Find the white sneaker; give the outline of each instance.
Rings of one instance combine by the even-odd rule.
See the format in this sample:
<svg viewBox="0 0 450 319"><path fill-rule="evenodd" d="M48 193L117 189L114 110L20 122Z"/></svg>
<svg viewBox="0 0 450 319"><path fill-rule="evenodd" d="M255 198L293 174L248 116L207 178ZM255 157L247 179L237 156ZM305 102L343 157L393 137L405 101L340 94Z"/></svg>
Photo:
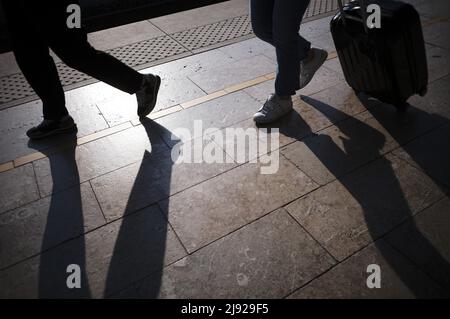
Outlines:
<svg viewBox="0 0 450 319"><path fill-rule="evenodd" d="M288 100L281 99L276 95L272 93L267 100L258 112L253 117L254 121L259 124L266 124L277 120L288 113L293 109L293 104L292 99L286 99Z"/></svg>
<svg viewBox="0 0 450 319"><path fill-rule="evenodd" d="M312 48L309 52L308 57L301 61L300 74L300 89L304 88L309 84L316 72L323 64L326 60L328 56L328 52L322 49Z"/></svg>

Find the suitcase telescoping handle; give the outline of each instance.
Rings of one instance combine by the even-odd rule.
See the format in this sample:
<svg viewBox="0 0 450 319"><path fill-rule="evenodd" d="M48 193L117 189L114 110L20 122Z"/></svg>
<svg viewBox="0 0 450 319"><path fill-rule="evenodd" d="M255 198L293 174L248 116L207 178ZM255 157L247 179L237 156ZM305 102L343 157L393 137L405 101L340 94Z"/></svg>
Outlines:
<svg viewBox="0 0 450 319"><path fill-rule="evenodd" d="M345 14L342 0L338 0L338 4L340 12L343 18L343 22L345 26L346 23L346 19L354 20L355 21L362 22L365 32L368 33L367 18L368 17L367 12L367 0L358 0L361 10L361 17L363 18L359 18Z"/></svg>

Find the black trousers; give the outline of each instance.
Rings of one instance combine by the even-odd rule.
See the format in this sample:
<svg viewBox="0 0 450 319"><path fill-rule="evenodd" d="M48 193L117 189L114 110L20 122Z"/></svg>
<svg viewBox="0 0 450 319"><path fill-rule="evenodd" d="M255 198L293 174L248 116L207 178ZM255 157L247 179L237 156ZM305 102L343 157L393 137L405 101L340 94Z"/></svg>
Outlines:
<svg viewBox="0 0 450 319"><path fill-rule="evenodd" d="M77 4L77 0L59 0L55 1L47 0L32 1L28 0L1 0L6 16L15 57L22 72L29 83L43 103L44 119L58 119L68 114L65 104L64 92L58 74L54 61L49 53L49 48L66 64L70 67L78 70L128 93L133 94L140 88L143 78L141 74L106 53L96 50L88 43L86 30L82 28L68 28L67 19L71 13L67 13L67 7L71 4Z"/></svg>

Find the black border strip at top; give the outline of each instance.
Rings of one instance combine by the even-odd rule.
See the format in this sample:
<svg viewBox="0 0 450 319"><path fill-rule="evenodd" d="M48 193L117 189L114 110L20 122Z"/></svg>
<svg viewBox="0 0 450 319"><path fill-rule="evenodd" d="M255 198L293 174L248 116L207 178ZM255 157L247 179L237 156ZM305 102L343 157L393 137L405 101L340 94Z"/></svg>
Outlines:
<svg viewBox="0 0 450 319"><path fill-rule="evenodd" d="M228 1L230 0L172 0L174 1L160 3L155 5L151 3L144 5L128 8L130 9L115 11L100 15L84 18L83 22L88 32L98 31L131 23L175 13L214 4ZM10 44L7 38L7 35L2 32L0 36L0 53L4 53L10 51ZM4 21L0 21L0 25L4 25Z"/></svg>
<svg viewBox="0 0 450 319"><path fill-rule="evenodd" d="M150 3L146 5L139 6L102 15L97 15L93 17L86 18L84 22L89 32L96 31L131 23L175 13L214 4L228 1L230 0L173 0L173 1L161 3L156 5Z"/></svg>

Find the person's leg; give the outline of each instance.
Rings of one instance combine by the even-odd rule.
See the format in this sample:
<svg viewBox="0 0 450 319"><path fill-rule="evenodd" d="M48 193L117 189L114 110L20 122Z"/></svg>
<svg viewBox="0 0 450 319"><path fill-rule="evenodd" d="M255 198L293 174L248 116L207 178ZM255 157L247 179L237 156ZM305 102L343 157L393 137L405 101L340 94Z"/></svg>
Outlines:
<svg viewBox="0 0 450 319"><path fill-rule="evenodd" d="M252 27L254 34L260 39L273 45L273 13L275 0L250 0L250 12Z"/></svg>
<svg viewBox="0 0 450 319"><path fill-rule="evenodd" d="M30 85L42 101L44 119L51 120L57 120L69 114L68 113L65 104L64 92L60 82L57 70L54 61L50 55L47 44L40 31L37 20L38 16L33 16L33 10L26 1L17 0L15 1L3 1L2 3L8 23L8 28L14 54L19 67Z"/></svg>
<svg viewBox="0 0 450 319"><path fill-rule="evenodd" d="M275 94L271 95L260 110L254 116L254 121L260 124L273 122L288 113L292 110L292 97L300 87L300 61L306 57L310 48L310 43L299 35L299 31L302 18L309 3L309 0L251 0L252 24L256 35L263 40L270 43L275 47L277 56L277 74L275 82Z"/></svg>
<svg viewBox="0 0 450 319"><path fill-rule="evenodd" d="M50 46L55 53L64 63L70 67L80 71L127 93L132 94L136 93L141 87L143 83L143 75L138 72L107 53L97 50L91 46L87 39L87 35L84 29L72 29L62 28L66 31L62 33L56 33L51 36Z"/></svg>
<svg viewBox="0 0 450 319"><path fill-rule="evenodd" d="M295 95L296 91L300 89L299 77L300 71L300 61L306 58L310 49L311 45L308 41L299 35L300 25L304 14L309 4L310 0L275 0L273 14L273 42L275 46L277 55L278 70L275 85L275 91L278 96L290 96Z"/></svg>
<svg viewBox="0 0 450 319"><path fill-rule="evenodd" d="M136 94L138 108L136 113L141 117L146 117L154 108L156 103L161 80L159 76L151 74L141 74L107 53L94 49L87 40L87 36L84 31L80 30L77 32L69 32L70 36L61 38L62 40L55 41L51 44L51 48L61 59L65 63L70 67L85 73L114 87L130 94Z"/></svg>
<svg viewBox="0 0 450 319"><path fill-rule="evenodd" d="M47 14L48 15L47 32L51 48L68 66L85 73L114 87L130 94L136 94L138 105L138 115L141 117L148 115L155 107L161 80L159 76L150 74L143 75L107 53L97 50L90 45L87 38L87 34L84 28L79 28L71 29L66 26L66 6L77 2L74 0L60 0L59 5L50 7Z"/></svg>

